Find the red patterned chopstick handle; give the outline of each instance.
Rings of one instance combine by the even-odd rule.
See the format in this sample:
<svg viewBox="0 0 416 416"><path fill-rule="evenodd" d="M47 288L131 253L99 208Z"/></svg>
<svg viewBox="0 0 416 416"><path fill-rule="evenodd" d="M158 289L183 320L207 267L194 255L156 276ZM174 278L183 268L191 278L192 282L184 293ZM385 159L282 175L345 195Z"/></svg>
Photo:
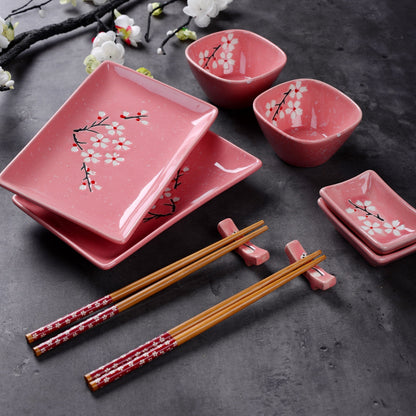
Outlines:
<svg viewBox="0 0 416 416"><path fill-rule="evenodd" d="M89 315L113 303L113 300L110 295L106 295L106 296L77 310L46 325L30 333L26 334L26 338L30 344L31 343L44 337L72 323L84 318Z"/></svg>
<svg viewBox="0 0 416 416"><path fill-rule="evenodd" d="M86 331L92 328L110 318L119 313L119 311L116 305L115 305L95 315L59 334L40 344L33 348L34 352L38 356L73 338Z"/></svg>
<svg viewBox="0 0 416 416"><path fill-rule="evenodd" d="M110 371L106 374L88 383L90 388L94 391L99 389L109 384L134 370L142 366L160 356L173 349L177 346L177 342L173 337L163 343L137 357Z"/></svg>
<svg viewBox="0 0 416 416"><path fill-rule="evenodd" d="M171 340L172 336L167 332L151 340L128 352L106 364L96 369L85 375L86 380L90 382L98 378L119 367L137 357L165 342Z"/></svg>

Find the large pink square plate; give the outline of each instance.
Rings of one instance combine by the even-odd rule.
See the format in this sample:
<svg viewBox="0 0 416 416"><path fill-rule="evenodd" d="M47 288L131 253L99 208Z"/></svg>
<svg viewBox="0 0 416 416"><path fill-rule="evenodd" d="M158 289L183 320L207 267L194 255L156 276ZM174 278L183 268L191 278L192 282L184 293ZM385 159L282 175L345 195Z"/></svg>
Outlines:
<svg viewBox="0 0 416 416"><path fill-rule="evenodd" d="M218 110L212 105L126 67L110 62L104 62L87 78L48 122L5 169L0 176L0 185L34 203L115 243L122 244L128 240L168 183L202 136L206 133L217 116Z"/></svg>
<svg viewBox="0 0 416 416"><path fill-rule="evenodd" d="M388 254L382 255L375 252L368 246L355 234L332 212L322 197L318 199L318 204L322 210L333 224L339 233L357 250L369 264L375 267L386 265L416 252L416 243L412 244Z"/></svg>
<svg viewBox="0 0 416 416"><path fill-rule="evenodd" d="M80 226L73 223L67 219L18 195L13 196L13 201L18 207L65 242L75 250L101 269L109 269L118 264L172 225L205 203L245 178L259 169L262 164L260 160L212 132L210 130L196 146L175 175L172 181L165 188L158 201L146 214L140 225L134 232L131 238L125 244L116 244Z"/></svg>
<svg viewBox="0 0 416 416"><path fill-rule="evenodd" d="M320 190L320 195L334 214L374 251L382 255L393 252L416 242L416 210L405 201L386 184L376 172L368 170L355 177L343 182L325 187Z"/></svg>

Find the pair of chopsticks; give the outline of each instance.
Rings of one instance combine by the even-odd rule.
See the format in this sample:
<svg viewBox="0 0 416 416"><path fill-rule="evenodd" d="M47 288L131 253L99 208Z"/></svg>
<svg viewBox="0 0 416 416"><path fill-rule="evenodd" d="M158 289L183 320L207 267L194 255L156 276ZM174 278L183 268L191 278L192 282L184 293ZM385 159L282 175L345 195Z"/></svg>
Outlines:
<svg viewBox="0 0 416 416"><path fill-rule="evenodd" d="M114 381L193 338L245 308L315 266L320 262L325 259L325 255L321 255L321 251L319 250L288 266L225 300L166 332L91 372L84 376L90 389L95 391Z"/></svg>
<svg viewBox="0 0 416 416"><path fill-rule="evenodd" d="M26 334L26 338L29 343L39 340L62 328L78 321L84 319L79 323L32 348L37 356L38 356L73 338L133 306L151 296L157 293L224 255L236 249L240 246L259 235L268 229L261 220L239 231L161 269L97 300L73 312L30 333ZM105 307L105 309L89 318L83 319Z"/></svg>

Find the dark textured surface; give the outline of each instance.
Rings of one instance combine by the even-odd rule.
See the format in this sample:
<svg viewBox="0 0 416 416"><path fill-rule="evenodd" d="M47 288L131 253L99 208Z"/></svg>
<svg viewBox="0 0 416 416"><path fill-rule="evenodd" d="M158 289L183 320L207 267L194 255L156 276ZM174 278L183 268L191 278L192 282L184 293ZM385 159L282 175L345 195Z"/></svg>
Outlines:
<svg viewBox="0 0 416 416"><path fill-rule="evenodd" d="M370 266L335 230L315 203L321 187L350 178L372 168L411 205L416 206L414 49L415 51L414 0L365 2L357 1L236 1L205 30L199 30L199 35L228 28L241 28L255 31L279 45L289 55L287 64L276 83L300 77L316 78L335 86L356 101L363 110L363 121L340 151L324 166L308 169L295 168L281 162L274 154L259 129L251 109L235 111L221 109L212 130L263 160L262 170L194 212L112 270L100 271L16 208L9 193L1 189L1 225L0 414L5 415L150 415L154 414L187 415L414 415L416 406L415 255L378 269ZM217 239L216 222L230 215L240 227L263 218L271 229L255 242L271 252L271 260L259 268L249 268L233 253L185 280L38 360L24 340L25 333L132 281ZM232 318L96 394L89 392L82 375L253 283L285 265L284 244L298 238L309 252L321 248L328 258L323 267L338 277L338 284L327 292L312 292L302 277ZM16 82L16 90L0 95L1 169L17 154L85 78L82 61L89 52L93 30L84 29L37 44L8 66ZM205 100L205 96L192 77L184 57L184 45L174 41L167 46L167 57L154 54L167 28L183 22L174 5L168 15L153 26L153 41L137 50L127 50L126 65L133 68L146 66L158 79ZM55 5L42 21L35 11L18 17L20 31L77 14L71 8ZM129 12L141 26L145 25L145 4ZM2 17L17 5L13 0L2 1Z"/></svg>

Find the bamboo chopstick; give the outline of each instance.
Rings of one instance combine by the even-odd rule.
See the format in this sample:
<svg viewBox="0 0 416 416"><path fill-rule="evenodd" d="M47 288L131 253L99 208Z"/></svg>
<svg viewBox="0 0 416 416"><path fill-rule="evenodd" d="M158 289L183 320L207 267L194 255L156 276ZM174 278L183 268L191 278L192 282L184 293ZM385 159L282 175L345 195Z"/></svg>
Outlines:
<svg viewBox="0 0 416 416"><path fill-rule="evenodd" d="M265 221L261 220L253 224L226 238L224 238L206 247L183 258L136 281L95 301L38 329L25 335L28 342L31 343L42 338L99 310L129 295L157 281L197 260L218 249L263 225Z"/></svg>
<svg viewBox="0 0 416 416"><path fill-rule="evenodd" d="M268 226L263 226L217 250L162 279L106 309L42 343L34 347L33 350L37 356L42 354L71 339L116 315L164 289L229 252L235 250L236 248L267 230Z"/></svg>
<svg viewBox="0 0 416 416"><path fill-rule="evenodd" d="M196 316L145 344L150 348L139 351L141 347L128 353L109 363L89 373L84 376L91 390L96 390L114 381L135 369L140 367L161 355L182 344L245 308L316 265L325 259L325 255L312 259L321 252L319 251L273 274L262 281L255 284Z"/></svg>
<svg viewBox="0 0 416 416"><path fill-rule="evenodd" d="M256 283L236 294L230 297L199 314L159 336L134 349L93 371L85 375L86 380L90 382L95 379L100 377L109 371L122 365L129 361L133 358L140 355L173 337L175 337L184 331L212 315L223 310L231 304L245 297L266 286L272 281L277 279L293 271L302 266L321 254L321 250L318 250L295 263L293 263L276 273Z"/></svg>

